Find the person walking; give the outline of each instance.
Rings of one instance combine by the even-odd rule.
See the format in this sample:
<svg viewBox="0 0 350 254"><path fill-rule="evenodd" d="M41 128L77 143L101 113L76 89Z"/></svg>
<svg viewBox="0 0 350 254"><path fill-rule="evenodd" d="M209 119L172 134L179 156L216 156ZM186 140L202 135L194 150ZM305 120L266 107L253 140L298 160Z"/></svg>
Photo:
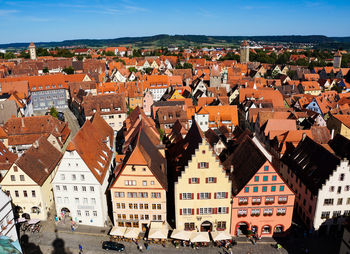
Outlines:
<svg viewBox="0 0 350 254"><path fill-rule="evenodd" d="M79 249L81 253L83 252L83 248L81 244L79 244Z"/></svg>

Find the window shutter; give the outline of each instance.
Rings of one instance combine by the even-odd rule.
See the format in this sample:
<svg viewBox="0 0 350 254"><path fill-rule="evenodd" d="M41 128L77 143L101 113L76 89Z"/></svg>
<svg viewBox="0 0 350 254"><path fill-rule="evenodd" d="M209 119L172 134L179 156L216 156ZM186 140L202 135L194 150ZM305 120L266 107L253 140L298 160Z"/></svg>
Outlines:
<svg viewBox="0 0 350 254"><path fill-rule="evenodd" d="M180 215L182 215L182 209L180 209Z"/></svg>
<svg viewBox="0 0 350 254"><path fill-rule="evenodd" d="M182 193L180 193L180 200L182 200Z"/></svg>
<svg viewBox="0 0 350 254"><path fill-rule="evenodd" d="M228 198L228 192L226 192L226 198Z"/></svg>
<svg viewBox="0 0 350 254"><path fill-rule="evenodd" d="M197 199L201 198L200 197L200 194L198 192L197 194Z"/></svg>
<svg viewBox="0 0 350 254"><path fill-rule="evenodd" d="M214 199L218 198L217 197L217 193L215 191L214 195Z"/></svg>
<svg viewBox="0 0 350 254"><path fill-rule="evenodd" d="M191 178L189 178L189 184L191 184Z"/></svg>
<svg viewBox="0 0 350 254"><path fill-rule="evenodd" d="M230 213L229 212L229 207L226 207L226 214Z"/></svg>
<svg viewBox="0 0 350 254"><path fill-rule="evenodd" d="M194 199L194 193L191 193L191 199Z"/></svg>
<svg viewBox="0 0 350 254"><path fill-rule="evenodd" d="M208 183L208 178L206 178L206 183Z"/></svg>
<svg viewBox="0 0 350 254"><path fill-rule="evenodd" d="M198 179L198 185L200 182L200 178L196 178Z"/></svg>
<svg viewBox="0 0 350 254"><path fill-rule="evenodd" d="M214 181L215 184L217 182L217 178L215 176Z"/></svg>
<svg viewBox="0 0 350 254"><path fill-rule="evenodd" d="M198 168L200 168L200 163L198 163Z"/></svg>
<svg viewBox="0 0 350 254"><path fill-rule="evenodd" d="M199 208L197 208L197 214L199 214Z"/></svg>
<svg viewBox="0 0 350 254"><path fill-rule="evenodd" d="M217 208L213 208L213 214L217 214Z"/></svg>
<svg viewBox="0 0 350 254"><path fill-rule="evenodd" d="M194 215L194 209L192 209L192 215Z"/></svg>
<svg viewBox="0 0 350 254"><path fill-rule="evenodd" d="M211 199L211 193L209 193L209 199Z"/></svg>
<svg viewBox="0 0 350 254"><path fill-rule="evenodd" d="M209 163L206 163L206 168L209 168Z"/></svg>

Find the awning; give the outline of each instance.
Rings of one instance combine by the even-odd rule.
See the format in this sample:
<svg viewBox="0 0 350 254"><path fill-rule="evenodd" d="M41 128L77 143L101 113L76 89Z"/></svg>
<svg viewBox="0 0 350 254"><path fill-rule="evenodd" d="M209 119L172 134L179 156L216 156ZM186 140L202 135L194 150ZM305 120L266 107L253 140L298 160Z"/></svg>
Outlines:
<svg viewBox="0 0 350 254"><path fill-rule="evenodd" d="M193 242L210 242L209 235L209 233L207 232L193 232L190 237L190 241Z"/></svg>
<svg viewBox="0 0 350 254"><path fill-rule="evenodd" d="M158 228L152 229L152 227L149 231L148 236L148 238L157 239L167 239L168 232L169 230L167 228L157 229Z"/></svg>
<svg viewBox="0 0 350 254"><path fill-rule="evenodd" d="M232 239L232 236L226 231L217 231L215 232L211 232L211 235L213 239L213 241L218 241Z"/></svg>
<svg viewBox="0 0 350 254"><path fill-rule="evenodd" d="M138 228L132 228L128 227L127 229L126 227L126 230L124 234L124 237L129 238L137 238L140 232L140 229Z"/></svg>
<svg viewBox="0 0 350 254"><path fill-rule="evenodd" d="M191 231L187 231L174 229L171 235L171 238L175 239L188 241L190 238L191 233L192 233Z"/></svg>
<svg viewBox="0 0 350 254"><path fill-rule="evenodd" d="M28 223L29 225L36 224L41 221L38 219L32 219L28 221Z"/></svg>
<svg viewBox="0 0 350 254"><path fill-rule="evenodd" d="M113 227L109 234L113 236L123 236L126 230L126 228L124 227Z"/></svg>

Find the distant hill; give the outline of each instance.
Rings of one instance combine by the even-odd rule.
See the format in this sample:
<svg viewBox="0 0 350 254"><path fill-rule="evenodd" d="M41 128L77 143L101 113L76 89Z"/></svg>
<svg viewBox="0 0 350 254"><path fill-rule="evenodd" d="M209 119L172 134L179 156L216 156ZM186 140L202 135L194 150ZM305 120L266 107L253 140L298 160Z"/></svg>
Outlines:
<svg viewBox="0 0 350 254"><path fill-rule="evenodd" d="M201 45L230 46L236 46L243 40L248 40L275 43L311 43L316 44L317 47L326 48L339 48L350 49L350 37L330 37L319 35L311 35L303 36L299 35L279 36L217 36L195 35L171 35L161 34L161 35L138 37L125 37L113 39L86 39L66 40L59 42L35 42L36 46L49 48L65 46L96 47L130 45L137 47L157 47L173 45L180 46L197 46ZM28 48L29 42L25 43L18 43L0 44L0 48L5 49L15 49Z"/></svg>

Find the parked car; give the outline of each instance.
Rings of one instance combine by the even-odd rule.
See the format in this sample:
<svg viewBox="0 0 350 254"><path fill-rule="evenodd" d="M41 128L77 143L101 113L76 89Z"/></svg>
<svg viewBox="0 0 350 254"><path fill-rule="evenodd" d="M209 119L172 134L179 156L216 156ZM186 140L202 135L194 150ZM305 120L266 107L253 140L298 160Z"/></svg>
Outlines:
<svg viewBox="0 0 350 254"><path fill-rule="evenodd" d="M123 244L111 241L104 241L102 244L102 249L109 250L113 250L121 252L125 250L125 246Z"/></svg>

